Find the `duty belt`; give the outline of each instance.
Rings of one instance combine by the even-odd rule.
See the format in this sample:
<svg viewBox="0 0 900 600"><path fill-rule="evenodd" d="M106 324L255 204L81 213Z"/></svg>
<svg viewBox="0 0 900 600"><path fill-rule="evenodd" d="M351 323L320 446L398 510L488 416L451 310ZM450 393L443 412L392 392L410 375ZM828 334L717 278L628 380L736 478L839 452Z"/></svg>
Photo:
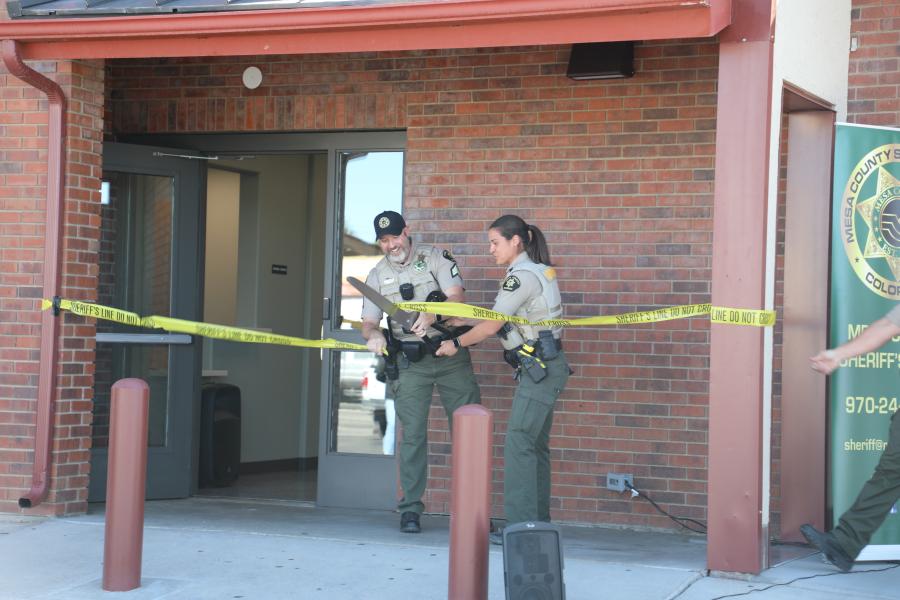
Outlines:
<svg viewBox="0 0 900 600"><path fill-rule="evenodd" d="M526 353L544 360L553 360L562 349L562 341L558 338L554 338L554 342L556 352L550 353L544 351L541 340L529 341L512 349L504 350L504 359L508 364L514 368L520 367L520 354L523 349Z"/></svg>
<svg viewBox="0 0 900 600"><path fill-rule="evenodd" d="M555 359L562 349L562 343L560 338L553 338L552 342L546 339L531 340L527 341L514 350L517 352L523 349L528 353L541 359L546 361Z"/></svg>

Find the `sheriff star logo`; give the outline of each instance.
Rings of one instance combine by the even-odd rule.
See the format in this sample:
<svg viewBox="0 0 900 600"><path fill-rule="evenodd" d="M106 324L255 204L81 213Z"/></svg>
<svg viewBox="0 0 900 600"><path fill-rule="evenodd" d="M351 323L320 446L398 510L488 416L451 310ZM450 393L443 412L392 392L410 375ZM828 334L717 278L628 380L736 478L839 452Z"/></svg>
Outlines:
<svg viewBox="0 0 900 600"><path fill-rule="evenodd" d="M895 300L900 299L900 183L893 173L900 174L900 144L888 144L874 149L861 159L849 175L844 192L841 214L841 236L851 266L864 285L876 294Z"/></svg>
<svg viewBox="0 0 900 600"><path fill-rule="evenodd" d="M501 290L506 291L514 291L521 286L521 282L517 276L511 275L504 280Z"/></svg>

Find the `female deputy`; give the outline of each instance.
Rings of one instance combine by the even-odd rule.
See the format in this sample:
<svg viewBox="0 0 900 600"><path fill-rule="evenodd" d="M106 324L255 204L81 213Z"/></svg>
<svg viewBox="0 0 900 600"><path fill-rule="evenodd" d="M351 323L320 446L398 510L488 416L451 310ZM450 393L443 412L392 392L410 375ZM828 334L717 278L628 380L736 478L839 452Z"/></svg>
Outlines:
<svg viewBox="0 0 900 600"><path fill-rule="evenodd" d="M571 373L562 349L560 339L562 329L540 326L505 324L501 321L466 321L476 323L472 329L456 338L442 342L437 355L453 355L459 348L473 345L496 333L501 337L505 359L516 368L517 386L510 415L505 445L504 504L508 524L527 521L550 521L550 473L549 438L555 402ZM491 224L488 234L491 252L497 264L509 266L495 301L494 311L524 317L530 323L562 317L560 292L544 236L537 227L514 215L504 215Z"/></svg>

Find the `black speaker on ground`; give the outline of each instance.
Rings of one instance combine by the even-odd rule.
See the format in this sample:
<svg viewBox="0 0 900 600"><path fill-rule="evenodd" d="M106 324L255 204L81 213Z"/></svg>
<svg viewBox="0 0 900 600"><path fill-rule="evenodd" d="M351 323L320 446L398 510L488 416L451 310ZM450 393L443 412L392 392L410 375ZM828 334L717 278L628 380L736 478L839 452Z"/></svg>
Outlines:
<svg viewBox="0 0 900 600"><path fill-rule="evenodd" d="M565 600L565 587L563 579L563 562L560 530L553 524L541 522L523 522L506 527L503 531L504 578L507 600Z"/></svg>
<svg viewBox="0 0 900 600"><path fill-rule="evenodd" d="M572 45L567 71L567 77L576 80L626 78L634 76L634 41L618 42L578 43Z"/></svg>
<svg viewBox="0 0 900 600"><path fill-rule="evenodd" d="M241 402L240 389L235 385L223 383L207 383L202 386L199 469L199 487L224 487L230 485L238 478L241 452Z"/></svg>

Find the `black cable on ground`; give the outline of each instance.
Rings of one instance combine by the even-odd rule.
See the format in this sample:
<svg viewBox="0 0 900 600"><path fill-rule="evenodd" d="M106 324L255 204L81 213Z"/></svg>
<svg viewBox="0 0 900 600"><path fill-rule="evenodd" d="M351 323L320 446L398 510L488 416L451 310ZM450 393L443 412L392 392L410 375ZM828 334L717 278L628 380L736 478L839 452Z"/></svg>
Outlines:
<svg viewBox="0 0 900 600"><path fill-rule="evenodd" d="M856 571L824 573L796 578L788 582L772 584L762 588L755 588L741 593L724 595L713 598L710 600L722 600L726 598L731 598L748 595L756 592L760 592L777 587L788 586L798 581L838 575L853 575L866 573L881 572L899 568L900 564L891 565L893 566L877 569L872 569Z"/></svg>
<svg viewBox="0 0 900 600"><path fill-rule="evenodd" d="M777 587L788 586L798 581L838 575L849 575L888 571L900 567L900 562L884 568L863 570L857 571L824 573L796 578L787 582L771 584L765 587L752 589L744 592L719 596L709 600L720 600L748 595L756 592L760 592ZM634 488L627 480L624 485L633 495L642 497L661 513L689 531L705 534L707 530L706 524L691 518L673 516L664 510L645 493ZM778 542L783 545L807 546L808 545L798 542ZM695 523L703 530L694 529L683 522ZM694 584L691 584L681 591L675 598L687 591Z"/></svg>
<svg viewBox="0 0 900 600"><path fill-rule="evenodd" d="M649 502L658 511L672 520L679 525L690 531L695 533L706 534L707 530L706 524L691 518L681 517L677 517L670 514L663 509L652 499L646 493L634 488L627 480L624 485L631 492L633 496L638 496L643 498ZM687 525L686 523L694 523L702 529L696 529Z"/></svg>

